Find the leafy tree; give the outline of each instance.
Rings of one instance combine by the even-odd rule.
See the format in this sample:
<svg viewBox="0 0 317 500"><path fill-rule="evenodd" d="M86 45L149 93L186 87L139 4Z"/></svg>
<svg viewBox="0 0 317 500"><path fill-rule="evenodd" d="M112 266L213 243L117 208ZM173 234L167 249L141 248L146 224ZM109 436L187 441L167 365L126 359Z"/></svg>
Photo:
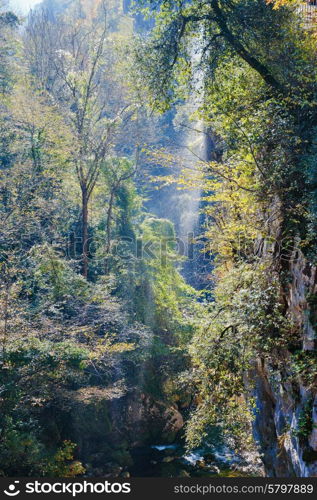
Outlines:
<svg viewBox="0 0 317 500"><path fill-rule="evenodd" d="M139 66L138 78L146 83L151 106L162 112L193 94L201 98L195 114L215 136L216 161L197 159L195 174L184 168L176 180L181 187L201 189L206 203L206 235L210 249L216 257L213 276L214 300L207 322L202 318L190 349L194 368L186 378L196 384L199 396L187 432L189 443L195 446L210 426L218 426L231 445L238 448L247 443L246 436L250 436L254 402L250 396L252 388L245 383L257 357L274 366L284 349L292 351L300 346L300 326L298 319L288 316L283 299L288 293L287 271L295 250L313 251L314 243L309 237L314 217L311 200L316 188L311 181L312 164L315 160L314 136L316 117L316 75L315 53L312 49L314 35L306 30L297 10L278 2L254 1L216 1L143 1L144 15L156 17L156 24L149 38L140 40L136 56ZM159 157L172 164L171 156L158 153ZM175 183L175 174L162 180Z"/></svg>
<svg viewBox="0 0 317 500"><path fill-rule="evenodd" d="M75 24L65 15L59 19L58 24L50 20L45 10L35 15L29 28L27 43L32 46L30 65L41 85L45 85L49 93L58 104L61 113L73 135L72 161L81 193L82 221L82 273L87 279L89 257L88 206L100 175L102 167L111 150L117 128L131 113L128 104L113 100L113 90L117 82L117 77L110 68L114 65L114 52L108 36L109 28L107 4L102 1L96 18L84 16L84 19L77 18ZM40 43L39 37L44 37L45 44ZM58 29L58 37L54 32ZM41 66L45 61L45 69Z"/></svg>

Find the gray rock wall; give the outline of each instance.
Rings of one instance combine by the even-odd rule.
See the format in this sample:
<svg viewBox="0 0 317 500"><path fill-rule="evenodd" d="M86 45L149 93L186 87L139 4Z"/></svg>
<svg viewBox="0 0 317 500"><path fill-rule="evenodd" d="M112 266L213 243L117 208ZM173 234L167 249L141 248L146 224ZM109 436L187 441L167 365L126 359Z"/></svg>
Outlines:
<svg viewBox="0 0 317 500"><path fill-rule="evenodd" d="M299 327L301 348L304 355L310 350L309 356L316 361L309 370L310 374L309 380L299 371L294 377L294 369L291 362L293 353L285 349L277 352L275 356L274 367L268 360L258 359L254 364L252 376L255 381L254 393L257 401L257 408L254 425L254 434L259 443L267 477L317 477L317 407L316 374L314 383L314 370L317 364L317 352L314 359L314 354L316 350L316 319L317 277L316 268L309 264L297 250L289 264L290 283L283 292L286 305L286 313Z"/></svg>

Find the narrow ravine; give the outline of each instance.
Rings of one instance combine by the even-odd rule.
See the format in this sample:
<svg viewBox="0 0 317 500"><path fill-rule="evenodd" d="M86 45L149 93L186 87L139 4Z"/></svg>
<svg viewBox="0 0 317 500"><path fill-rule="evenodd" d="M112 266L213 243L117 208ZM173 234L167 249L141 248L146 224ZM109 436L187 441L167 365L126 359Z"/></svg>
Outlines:
<svg viewBox="0 0 317 500"><path fill-rule="evenodd" d="M309 0L201 0L30 0L30 10L19 0L0 2L0 477L100 477L113 478L148 477L313 477L317 475L317 173L316 129L317 125L317 5Z"/></svg>

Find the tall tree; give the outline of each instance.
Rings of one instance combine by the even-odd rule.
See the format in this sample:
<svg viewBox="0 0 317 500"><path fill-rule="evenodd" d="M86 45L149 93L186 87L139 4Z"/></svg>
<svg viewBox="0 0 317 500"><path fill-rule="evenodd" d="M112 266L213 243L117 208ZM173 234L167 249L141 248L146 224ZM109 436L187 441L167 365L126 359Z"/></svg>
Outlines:
<svg viewBox="0 0 317 500"><path fill-rule="evenodd" d="M109 30L108 14L106 1L99 4L98 17L85 15L74 22L65 15L59 19L58 24L53 23L45 13L36 14L28 34L29 38L28 44L32 47L31 69L39 76L39 83L46 85L46 89L58 105L63 116L73 133L74 139L74 146L72 159L81 193L82 221L82 275L88 278L89 247L88 235L89 215L89 204L100 174L101 168L110 152L119 125L131 116L131 110L120 91L114 68L116 63ZM37 61L48 61L43 71L43 64L38 65ZM38 40L44 34L44 44ZM58 34L52 34L56 29ZM113 97L116 90L116 98Z"/></svg>

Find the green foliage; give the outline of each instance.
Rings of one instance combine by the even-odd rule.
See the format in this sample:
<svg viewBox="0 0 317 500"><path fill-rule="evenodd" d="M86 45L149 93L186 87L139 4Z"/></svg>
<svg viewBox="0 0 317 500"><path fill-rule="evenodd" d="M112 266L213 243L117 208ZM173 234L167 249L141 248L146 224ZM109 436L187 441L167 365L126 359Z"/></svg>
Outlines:
<svg viewBox="0 0 317 500"><path fill-rule="evenodd" d="M179 258L175 252L176 244L176 238L173 226L170 221L162 219L146 218L140 227L141 231L143 247L143 259L136 266L136 290L135 297L139 314L143 311L143 320L151 326L155 332L173 332L180 342L187 342L191 335L190 317L183 316L186 310L190 311L193 299L197 294L194 289L187 285L176 266L177 261Z"/></svg>
<svg viewBox="0 0 317 500"><path fill-rule="evenodd" d="M5 417L2 422L1 427L2 438L0 448L0 457L1 467L0 472L1 476L20 474L34 474L39 473L39 464L41 460L43 451L43 446L36 437L35 422L25 421L24 423L22 420L14 422L11 417Z"/></svg>
<svg viewBox="0 0 317 500"><path fill-rule="evenodd" d="M294 378L300 377L304 384L311 389L315 389L317 382L317 356L315 351L297 351L292 355L291 364L291 368L294 374Z"/></svg>
<svg viewBox="0 0 317 500"><path fill-rule="evenodd" d="M88 2L55 3L52 16L40 7L30 14L21 33L15 30L17 21L14 15L3 10L0 0L0 219L0 357L1 415L0 474L7 476L43 475L73 477L86 472L78 458L91 463L100 449L105 450L101 465L106 473L105 462L111 458L113 426L120 435L119 423L114 422L113 399L128 405L130 396L146 391L167 400L173 397L164 392L163 383L184 367L184 354L178 355L170 350L185 344L193 330L190 308L194 293L185 283L176 266L175 235L172 223L146 216L143 210L144 199L140 187L141 144L148 139L148 120L135 93L127 84L126 66L119 58L127 53L132 20L121 16L117 3L111 0L99 5ZM163 241L162 254L137 257L134 246L139 237L157 249ZM130 465L128 452L113 453L113 460ZM117 442L117 449L127 449L130 443ZM131 425L128 412L121 425Z"/></svg>
<svg viewBox="0 0 317 500"><path fill-rule="evenodd" d="M260 358L277 367L282 351L299 349L301 326L296 318L288 317L284 299L288 292L285 274L296 248L312 256L315 245L315 187L313 166L316 162L314 131L316 120L316 69L315 34L303 29L303 23L294 8L283 7L284 2L267 2L263 0L227 2L176 2L142 1L148 15L156 17L156 25L148 39L143 41L138 49L137 61L141 67L140 77L146 80L152 103L160 112L191 93L201 103L193 118L202 121L216 143L215 158L197 161L195 176L183 169L176 180L182 187L200 189L204 194L208 248L215 256L213 303L203 315L190 345L193 369L189 374L197 388L196 409L188 425L187 436L190 445L197 445L211 427L218 427L229 442L233 440L237 448L245 445L250 434L253 415L253 402L249 395L252 390L248 375L256 358ZM311 389L315 377L314 356L301 353L294 356L292 372L295 378L300 376ZM145 63L147 51L151 52L151 58ZM167 182L176 181L169 176Z"/></svg>
<svg viewBox="0 0 317 500"><path fill-rule="evenodd" d="M26 422L18 421L14 423L10 417L8 418L2 425L2 441L0 447L0 460L4 467L0 469L1 476L12 475L34 475L54 477L75 477L84 473L85 469L79 461L75 461L73 455L77 447L76 444L66 440L55 453L53 452L49 455L40 441L36 431L36 422Z"/></svg>
<svg viewBox="0 0 317 500"><path fill-rule="evenodd" d="M31 365L34 359L41 366L53 368L57 368L59 364L66 368L73 368L82 369L84 366L83 362L88 359L88 351L80 346L67 341L54 343L46 341L41 341L35 338L29 338L27 342L16 342L10 346L6 356L6 363L15 366Z"/></svg>
<svg viewBox="0 0 317 500"><path fill-rule="evenodd" d="M18 44L15 35L15 31L19 24L18 17L13 12L6 10L7 5L1 0L0 5L0 79L0 102L5 101L5 94L9 92L12 87L12 84L14 80L14 64L12 58L13 54L17 55Z"/></svg>
<svg viewBox="0 0 317 500"><path fill-rule="evenodd" d="M192 376L199 392L196 411L189 422L187 436L190 446L197 446L206 433L207 426L219 427L229 443L239 449L250 445L250 430L254 401L246 395L246 374L251 370L254 359L259 356L269 356L274 347L285 344L283 334L288 332L289 325L282 313L282 307L278 300L278 282L274 280L273 271L259 265L255 268L249 264L240 264L218 282L214 292L216 302L210 305L208 315L202 317L190 347L194 368ZM252 385L250 381L249 391Z"/></svg>
<svg viewBox="0 0 317 500"><path fill-rule="evenodd" d="M74 461L74 452L76 449L76 445L70 441L64 441L62 446L55 454L50 460L48 460L44 466L44 474L50 477L68 477L72 478L85 473L85 469L79 461Z"/></svg>
<svg viewBox="0 0 317 500"><path fill-rule="evenodd" d="M300 352L299 319L287 315L289 265L295 246L311 257L315 254L316 232L316 63L315 34L306 32L294 8L281 1L251 0L220 1L146 0L138 2L142 15L156 21L151 33L130 43L131 20L120 18L116 2L106 1L107 17L97 1L91 9L88 2L63 4L58 16L47 17L39 8L30 16L21 41L16 30L17 20L11 12L0 12L0 253L1 419L0 473L7 476L40 475L72 477L86 473L80 459L90 440L109 453L115 432L113 399L130 403L130 395L140 394L193 410L187 425L187 446L194 447L207 437L237 450L252 447L251 430L256 404L250 379L255 359L259 358L278 370L282 353L288 352L290 360L282 362L289 381L300 381L311 392L316 386L316 358L314 352ZM178 182L180 188L201 190L204 208L204 237L215 260L208 301L188 285L182 275L183 260L178 254L176 233L171 221L145 213L146 167L142 148L152 134L165 145L145 108L163 113L175 104L180 108L186 98L197 105L191 120L201 123L216 145L209 159L197 158L196 168L180 167L169 151L152 154L157 165L177 166L178 176L159 176L161 181ZM311 399L300 414L295 435L306 440L312 430ZM111 458L128 466L131 462L127 442L118 444ZM315 295L308 296L311 324L315 324ZM78 452L72 436L74 423L80 430ZM165 117L170 131L173 112ZM129 27L128 37L123 33L125 25Z"/></svg>
<svg viewBox="0 0 317 500"><path fill-rule="evenodd" d="M293 435L299 437L300 439L307 438L312 432L314 427L312 413L312 401L310 398L305 404L300 413L298 417L297 425L296 429L293 429L292 432Z"/></svg>
<svg viewBox="0 0 317 500"><path fill-rule="evenodd" d="M0 378L2 391L1 413L2 411L0 458L2 475L67 475L71 477L81 474L84 470L79 462L71 462L71 452L77 446L68 442L56 454L44 444L50 438L49 433L44 440L45 427L40 421L40 410L46 408L62 389L73 387L83 382L84 375L83 371L87 363L88 351L71 342L56 343L46 340L42 341L37 338L29 337L23 340L19 339L9 345L5 356L1 360Z"/></svg>
<svg viewBox="0 0 317 500"><path fill-rule="evenodd" d="M28 293L32 302L32 306L43 312L50 314L61 314L70 315L75 314L78 310L89 298L91 293L89 285L83 277L77 274L71 266L71 262L66 260L53 248L47 244L40 246L34 246L29 254L29 280L26 284L28 288Z"/></svg>

